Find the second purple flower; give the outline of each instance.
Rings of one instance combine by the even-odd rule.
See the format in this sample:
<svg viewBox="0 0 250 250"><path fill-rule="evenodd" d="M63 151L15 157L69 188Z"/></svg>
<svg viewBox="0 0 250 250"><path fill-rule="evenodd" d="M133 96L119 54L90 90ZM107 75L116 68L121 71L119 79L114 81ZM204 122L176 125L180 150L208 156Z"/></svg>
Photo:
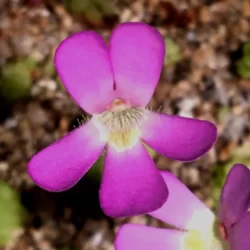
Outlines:
<svg viewBox="0 0 250 250"><path fill-rule="evenodd" d="M157 209L167 200L168 191L163 179L149 155L143 144L144 143L161 154L175 160L188 161L198 158L210 149L215 141L217 132L215 126L209 122L152 112L145 108L152 96L159 80L165 54L165 46L163 38L157 30L152 27L142 23L126 23L118 26L113 32L108 47L100 35L91 31L80 32L71 36L63 41L58 48L55 55L55 65L58 73L66 89L79 106L92 115L91 119L84 125L76 129L60 140L46 148L34 156L29 163L28 170L35 183L44 189L56 192L67 190L78 182L100 156L104 150L106 150L104 171L100 191L100 199L101 207L107 215L114 217L147 213Z"/></svg>

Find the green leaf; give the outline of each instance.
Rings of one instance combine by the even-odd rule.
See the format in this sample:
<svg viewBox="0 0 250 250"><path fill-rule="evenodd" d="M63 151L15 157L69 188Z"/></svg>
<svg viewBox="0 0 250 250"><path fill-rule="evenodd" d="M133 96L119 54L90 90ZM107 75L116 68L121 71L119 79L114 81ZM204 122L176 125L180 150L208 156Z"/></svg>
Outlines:
<svg viewBox="0 0 250 250"><path fill-rule="evenodd" d="M54 60L51 60L47 62L43 69L44 70L44 74L47 76L51 76L55 75L56 71L55 72L55 67L53 61Z"/></svg>
<svg viewBox="0 0 250 250"><path fill-rule="evenodd" d="M95 181L100 182L101 180L103 170L104 162L104 153L103 153L90 169L87 173L87 175L86 176L91 179Z"/></svg>
<svg viewBox="0 0 250 250"><path fill-rule="evenodd" d="M21 227L25 213L23 208L20 203L19 195L4 182L0 180L0 226L1 224L0 231L0 245L6 245L11 238L11 237L13 230L17 229L17 228Z"/></svg>
<svg viewBox="0 0 250 250"><path fill-rule="evenodd" d="M243 50L244 56L250 57L250 42L248 42L244 44Z"/></svg>
<svg viewBox="0 0 250 250"><path fill-rule="evenodd" d="M247 65L243 59L242 59L238 61L237 62L236 64L237 72L241 77L246 79L250 79L250 66Z"/></svg>
<svg viewBox="0 0 250 250"><path fill-rule="evenodd" d="M65 247L60 248L60 250L76 250L70 247L65 246Z"/></svg>
<svg viewBox="0 0 250 250"><path fill-rule="evenodd" d="M76 14L80 14L85 12L89 6L91 2L91 0L65 0L64 2L66 9L67 9L71 12Z"/></svg>
<svg viewBox="0 0 250 250"><path fill-rule="evenodd" d="M22 64L24 64L27 68L27 69L31 71L35 69L37 65L37 63L33 57L29 57L25 58L17 63Z"/></svg>
<svg viewBox="0 0 250 250"><path fill-rule="evenodd" d="M228 118L230 114L230 110L228 106L223 106L219 108L218 113L218 118L220 122L225 122L227 118Z"/></svg>
<svg viewBox="0 0 250 250"><path fill-rule="evenodd" d="M90 7L86 10L85 15L88 20L93 22L98 23L102 21L103 17L103 13L99 10L95 7L97 6L91 5L93 6L88 6Z"/></svg>
<svg viewBox="0 0 250 250"><path fill-rule="evenodd" d="M5 65L2 69L2 73L0 77L0 92L1 96L2 96L9 100L15 100L24 98L28 96L29 96L31 87L31 73L33 69L34 69L36 65L35 61L31 58L27 58L22 60L15 63L10 63Z"/></svg>
<svg viewBox="0 0 250 250"><path fill-rule="evenodd" d="M85 14L88 19L89 17L89 19L97 22L101 20L103 16L108 16L113 15L115 11L114 6L114 2L111 0L104 0L106 1L100 0L64 0L64 2L66 9L74 14Z"/></svg>
<svg viewBox="0 0 250 250"><path fill-rule="evenodd" d="M243 49L243 57L239 60L236 62L236 66L237 72L242 78L250 79L250 42L248 42L244 44Z"/></svg>
<svg viewBox="0 0 250 250"><path fill-rule="evenodd" d="M99 0L95 0L91 2L94 2L97 9L102 13L103 13L104 16L108 16L113 15L115 11L114 6L114 1L112 0L105 0L107 1Z"/></svg>
<svg viewBox="0 0 250 250"><path fill-rule="evenodd" d="M167 51L165 58L165 65L169 65L177 63L181 60L181 51L180 47L174 40L169 37L166 37L165 40L166 51Z"/></svg>

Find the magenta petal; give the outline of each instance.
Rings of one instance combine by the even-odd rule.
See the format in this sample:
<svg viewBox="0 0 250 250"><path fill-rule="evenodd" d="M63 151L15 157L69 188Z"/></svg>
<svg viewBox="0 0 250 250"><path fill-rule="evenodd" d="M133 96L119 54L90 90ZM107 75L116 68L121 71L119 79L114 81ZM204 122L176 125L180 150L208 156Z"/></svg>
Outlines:
<svg viewBox="0 0 250 250"><path fill-rule="evenodd" d="M36 184L45 190L58 192L66 190L76 184L98 158L104 149L105 143L99 140L98 132L91 122L89 122L85 125L76 129L58 141L44 149L33 157L29 163L28 168L28 172Z"/></svg>
<svg viewBox="0 0 250 250"><path fill-rule="evenodd" d="M141 225L130 224L126 224L120 228L117 234L115 241L115 249L118 250L177 250L184 249L184 239L185 233L177 230L164 229L149 227Z"/></svg>
<svg viewBox="0 0 250 250"><path fill-rule="evenodd" d="M131 102L134 106L146 106L150 100L153 94L159 79L165 55L165 46L163 38L155 28L143 23L125 23L118 26L112 33L110 40L110 53L115 79L117 96Z"/></svg>
<svg viewBox="0 0 250 250"><path fill-rule="evenodd" d="M64 85L74 100L86 111L90 114L104 112L105 107L113 98L114 91L113 90L114 79L113 78L111 64L109 60L108 50L104 40L99 34L91 31L85 31L73 35L64 40L59 46L56 51L55 58L55 65L58 73Z"/></svg>
<svg viewBox="0 0 250 250"><path fill-rule="evenodd" d="M249 250L250 248L250 213L248 213L236 224L228 230L228 234L229 250Z"/></svg>
<svg viewBox="0 0 250 250"><path fill-rule="evenodd" d="M142 133L141 137L150 147L159 153L168 157L175 160L186 161L190 161L195 159L201 156L209 150L213 145L216 139L217 133L217 129L211 122L181 117L177 116L172 116L153 112L149 112L148 119L145 123L142 129Z"/></svg>
<svg viewBox="0 0 250 250"><path fill-rule="evenodd" d="M226 181L222 190L220 200L220 205L219 214L222 222L227 228L238 222L243 215L249 211L250 205L250 170L245 166L241 164L235 164L231 169L227 176Z"/></svg>
<svg viewBox="0 0 250 250"><path fill-rule="evenodd" d="M168 191L163 179L156 167L153 161L142 144L139 141L134 147L123 152L119 153L111 147L108 147L105 162L103 177L100 192L100 200L102 209L108 216L115 217L121 217L147 213L159 208L166 200L168 195Z"/></svg>
<svg viewBox="0 0 250 250"><path fill-rule="evenodd" d="M169 191L169 195L167 200L162 207L155 211L150 213L150 215L163 221L174 226L185 229L198 229L206 225L208 226L212 224L215 218L214 214L184 185L179 179L172 174L163 170L161 173L163 177L165 182L168 186Z"/></svg>

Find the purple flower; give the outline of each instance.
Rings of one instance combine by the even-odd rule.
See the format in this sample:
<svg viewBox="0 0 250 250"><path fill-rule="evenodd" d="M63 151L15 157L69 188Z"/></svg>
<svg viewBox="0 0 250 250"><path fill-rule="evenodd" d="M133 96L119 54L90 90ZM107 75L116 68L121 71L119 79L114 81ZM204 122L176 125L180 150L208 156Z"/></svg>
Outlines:
<svg viewBox="0 0 250 250"><path fill-rule="evenodd" d="M226 181L221 194L220 200L219 217L221 221L222 227L224 231L225 240L227 240L229 244L229 250L250 250L250 170L245 166L241 164L235 164L231 169L226 179Z"/></svg>
<svg viewBox="0 0 250 250"><path fill-rule="evenodd" d="M92 115L91 119L85 124L34 156L29 163L28 170L35 183L44 189L56 192L66 190L75 185L89 169L105 149L105 166L100 191L100 205L106 214L113 217L126 216L150 212L160 207L167 199L168 191L163 179L148 154L143 144L144 143L163 155L176 160L187 161L193 160L199 157L211 148L216 139L216 127L208 122L151 112L145 108L153 94L160 76L165 54L165 46L163 38L157 30L152 27L142 23L126 23L118 26L113 32L108 47L100 35L92 31L80 32L71 36L62 42L55 53L55 65L58 73L66 89L79 106Z"/></svg>
<svg viewBox="0 0 250 250"><path fill-rule="evenodd" d="M162 175L169 188L169 196L167 200L161 208L149 214L175 227L174 229L160 228L156 228L143 225L129 224L123 225L118 231L115 242L115 249L118 250L185 250L221 250L222 246L220 242L214 235L214 224L216 220L216 216L183 184L174 176L170 173L166 172L161 172Z"/></svg>
<svg viewBox="0 0 250 250"><path fill-rule="evenodd" d="M216 219L215 215L203 204L175 177L171 174L163 171L162 175L169 188L169 195L168 199L160 209L150 213L154 217L173 225L177 228L185 229L187 231L172 229L162 229L132 224L126 224L121 227L118 232L115 243L116 250L152 250L164 250L168 249L175 250L218 250L223 249L222 245L214 236L214 223ZM228 242L228 250L250 250L250 170L245 166L241 164L236 164L231 169L227 177L221 193L219 213L219 217L221 228L221 238Z"/></svg>

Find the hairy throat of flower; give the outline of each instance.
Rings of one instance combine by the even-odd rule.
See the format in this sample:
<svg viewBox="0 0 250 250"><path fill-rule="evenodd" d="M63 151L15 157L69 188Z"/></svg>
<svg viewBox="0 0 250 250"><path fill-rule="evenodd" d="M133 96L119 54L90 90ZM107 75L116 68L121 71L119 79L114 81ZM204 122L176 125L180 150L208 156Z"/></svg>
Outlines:
<svg viewBox="0 0 250 250"><path fill-rule="evenodd" d="M93 116L94 124L98 128L100 135L100 139L108 142L108 144L118 152L122 152L135 146L140 137L140 127L144 121L147 113L147 109L143 108L132 107L130 103L125 101L121 99L116 99L108 105L106 110L103 113Z"/></svg>

